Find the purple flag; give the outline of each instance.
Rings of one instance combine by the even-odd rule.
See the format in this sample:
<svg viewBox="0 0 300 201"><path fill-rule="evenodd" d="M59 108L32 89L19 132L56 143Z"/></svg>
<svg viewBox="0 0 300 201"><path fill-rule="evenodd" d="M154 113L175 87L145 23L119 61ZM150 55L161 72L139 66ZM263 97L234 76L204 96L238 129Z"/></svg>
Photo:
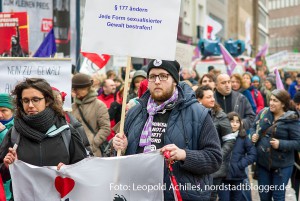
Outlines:
<svg viewBox="0 0 300 201"><path fill-rule="evenodd" d="M276 87L277 89L281 89L284 90L284 87L282 81L280 77L279 72L277 68L275 68L274 71L276 79Z"/></svg>
<svg viewBox="0 0 300 201"><path fill-rule="evenodd" d="M265 44L257 54L255 60L256 61L257 61L259 57L264 56L267 54L268 49L269 45L267 44Z"/></svg>
<svg viewBox="0 0 300 201"><path fill-rule="evenodd" d="M230 77L232 73L237 65L236 61L235 60L227 50L221 43L219 43L220 49L223 56L224 61L227 68L227 72Z"/></svg>
<svg viewBox="0 0 300 201"><path fill-rule="evenodd" d="M56 47L54 32L53 28L52 28L47 35L43 41L38 49L33 56L34 57L49 57L54 56L57 50Z"/></svg>

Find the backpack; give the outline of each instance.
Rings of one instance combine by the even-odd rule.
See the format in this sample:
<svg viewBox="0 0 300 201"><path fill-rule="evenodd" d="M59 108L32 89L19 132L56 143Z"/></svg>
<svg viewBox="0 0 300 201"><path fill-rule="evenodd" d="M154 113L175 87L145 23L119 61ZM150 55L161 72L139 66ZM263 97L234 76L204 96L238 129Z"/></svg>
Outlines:
<svg viewBox="0 0 300 201"><path fill-rule="evenodd" d="M63 126L56 130L58 131L53 134L56 134L62 131L59 129L64 129L62 132L62 137L67 150L69 156L69 147L71 139L71 133L70 129L65 129L67 127L71 128L71 125L65 125ZM14 146L16 144L18 145L20 141L20 133L16 130L14 126L12 127L11 136L11 142Z"/></svg>

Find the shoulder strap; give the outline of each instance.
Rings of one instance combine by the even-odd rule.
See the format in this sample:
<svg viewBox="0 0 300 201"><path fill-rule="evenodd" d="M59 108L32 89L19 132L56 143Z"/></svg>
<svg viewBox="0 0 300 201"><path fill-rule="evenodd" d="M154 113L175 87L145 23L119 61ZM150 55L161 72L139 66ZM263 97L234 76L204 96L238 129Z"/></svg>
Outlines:
<svg viewBox="0 0 300 201"><path fill-rule="evenodd" d="M71 133L70 129L67 129L62 132L62 137L68 153L68 155L70 155L69 152L69 147L71 139Z"/></svg>
<svg viewBox="0 0 300 201"><path fill-rule="evenodd" d="M11 141L12 145L16 145L14 144L18 145L20 141L20 135L17 131L13 125L11 135Z"/></svg>
<svg viewBox="0 0 300 201"><path fill-rule="evenodd" d="M78 108L78 109L81 117L84 122L91 132L95 135L96 135L96 133L93 129L88 123L84 117L81 109L79 105Z"/></svg>

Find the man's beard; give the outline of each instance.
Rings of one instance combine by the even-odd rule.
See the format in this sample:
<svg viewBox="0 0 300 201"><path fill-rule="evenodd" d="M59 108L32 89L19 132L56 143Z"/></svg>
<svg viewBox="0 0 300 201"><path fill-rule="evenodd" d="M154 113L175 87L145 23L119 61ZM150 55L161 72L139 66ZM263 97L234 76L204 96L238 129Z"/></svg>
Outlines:
<svg viewBox="0 0 300 201"><path fill-rule="evenodd" d="M164 102L171 98L172 94L173 96L174 91L174 87L172 86L170 90L166 91L165 92L164 90L162 95L157 95L154 93L152 94L151 92L151 98L155 101L160 102Z"/></svg>

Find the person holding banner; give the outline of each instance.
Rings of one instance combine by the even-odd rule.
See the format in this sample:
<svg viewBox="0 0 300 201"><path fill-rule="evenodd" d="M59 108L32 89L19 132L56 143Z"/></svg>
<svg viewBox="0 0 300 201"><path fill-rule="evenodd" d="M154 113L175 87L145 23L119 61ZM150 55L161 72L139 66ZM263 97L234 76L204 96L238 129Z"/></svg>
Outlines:
<svg viewBox="0 0 300 201"><path fill-rule="evenodd" d="M85 158L86 154L85 149L81 141L79 134L74 130L70 129L66 122L62 108L58 106L54 98L51 87L46 80L39 78L26 78L24 81L17 84L12 93L16 107L14 122L14 126L6 134L0 148L0 160L2 163L0 167L0 171L3 181L10 180L9 165L13 163L17 158L27 163L37 166L57 166L58 170L63 164L73 164ZM68 141L63 140L68 138Z"/></svg>
<svg viewBox="0 0 300 201"><path fill-rule="evenodd" d="M1 93L0 96L0 142L1 144L5 136L9 129L13 126L14 122L14 116L13 118L14 112L14 107L12 102L12 98L9 94L5 93ZM9 200L11 199L11 192L10 190L11 180L9 180L5 182L4 181L3 186L4 186L6 199Z"/></svg>
<svg viewBox="0 0 300 201"><path fill-rule="evenodd" d="M170 151L170 156L169 161L173 161L173 172L178 182L180 193L183 200L188 201L210 200L210 192L207 187L213 183L210 174L217 171L221 165L222 159L220 144L217 133L207 108L199 104L192 89L184 82L179 82L179 73L180 65L177 61L157 60L152 60L148 66L147 78L148 80L148 90L138 99L138 104L129 110L126 115L124 133L126 135L117 134L113 139L113 145L116 150L121 150L125 155L129 155L159 150L163 153ZM174 196L166 166L165 165L164 176L164 180L166 187L163 198L167 201L174 200Z"/></svg>

